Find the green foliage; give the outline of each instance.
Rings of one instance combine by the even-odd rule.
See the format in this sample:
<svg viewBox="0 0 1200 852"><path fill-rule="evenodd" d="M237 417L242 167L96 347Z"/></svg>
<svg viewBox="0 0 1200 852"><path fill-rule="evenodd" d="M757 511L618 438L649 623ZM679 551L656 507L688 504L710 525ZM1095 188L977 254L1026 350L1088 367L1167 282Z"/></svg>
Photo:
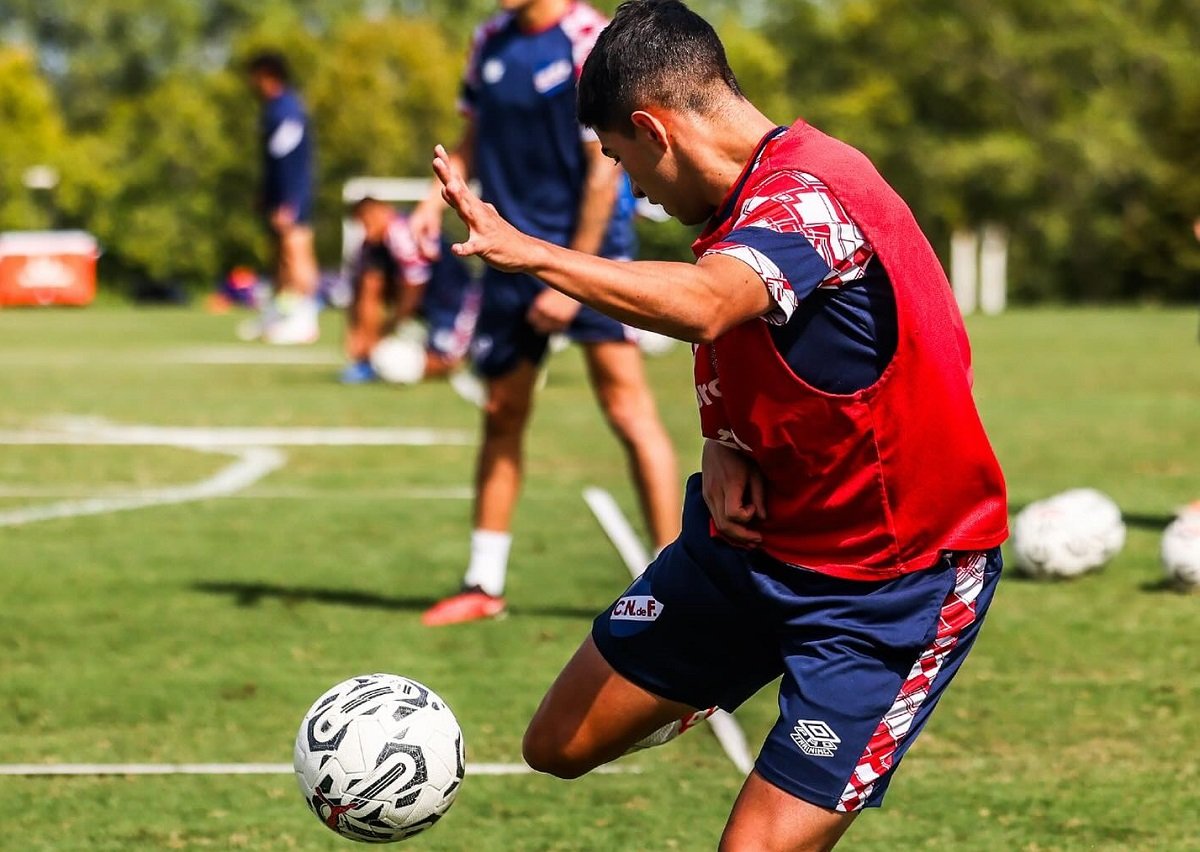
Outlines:
<svg viewBox="0 0 1200 852"><path fill-rule="evenodd" d="M0 177L0 229L25 229L46 227L50 224L48 212L23 182L24 171L33 166L48 165L61 169L70 158L70 150L51 90L38 75L32 56L25 50L0 47Z"/></svg>
<svg viewBox="0 0 1200 852"><path fill-rule="evenodd" d="M910 203L937 247L945 247L952 229L998 221L1012 234L1011 286L1017 299L1186 298L1200 273L1200 247L1191 232L1200 204L1200 14L1195 0L1141 0L1125 3L964 0L794 0L729 4L698 0L695 7L715 21L747 94L778 122L802 116L865 150ZM27 192L14 183L26 164L58 163L65 179L56 197L63 221L96 230L107 246L106 267L201 282L263 253L263 240L255 215L257 106L241 82L240 64L252 51L271 46L287 53L315 118L320 172L318 226L322 258L336 258L341 182L355 174L425 174L430 146L458 135L453 103L471 27L496 10L491 0L145 0L0 0L3 39L23 46L0 53L0 95L6 103L0 153L0 221L10 227L44 223ZM686 257L690 232L682 227L647 227L642 242L656 256ZM596 5L611 13L616 0Z"/></svg>

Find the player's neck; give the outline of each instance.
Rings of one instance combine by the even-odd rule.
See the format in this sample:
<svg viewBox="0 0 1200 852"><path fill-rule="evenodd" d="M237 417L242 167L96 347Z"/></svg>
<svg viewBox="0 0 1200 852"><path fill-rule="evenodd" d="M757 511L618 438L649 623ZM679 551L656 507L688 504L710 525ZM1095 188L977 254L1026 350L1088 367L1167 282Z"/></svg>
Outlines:
<svg viewBox="0 0 1200 852"><path fill-rule="evenodd" d="M705 200L715 208L720 206L751 160L763 139L777 124L762 113L750 101L738 99L719 117L704 122L704 126L697 127L698 137L705 140L704 144L697 146L693 166L703 188Z"/></svg>
<svg viewBox="0 0 1200 852"><path fill-rule="evenodd" d="M532 0L515 11L517 26L523 31L529 33L536 33L547 29L554 25L564 17L574 0Z"/></svg>

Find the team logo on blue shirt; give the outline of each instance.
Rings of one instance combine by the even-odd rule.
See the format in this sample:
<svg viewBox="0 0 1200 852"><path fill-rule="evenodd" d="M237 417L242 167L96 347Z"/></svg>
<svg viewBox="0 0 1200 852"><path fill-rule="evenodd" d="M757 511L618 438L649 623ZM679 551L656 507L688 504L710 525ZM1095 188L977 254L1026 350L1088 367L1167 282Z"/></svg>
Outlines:
<svg viewBox="0 0 1200 852"><path fill-rule="evenodd" d="M534 87L537 92L544 95L549 94L562 88L573 77L574 67L571 61L566 58L558 58L536 69L533 76Z"/></svg>
<svg viewBox="0 0 1200 852"><path fill-rule="evenodd" d="M485 62L481 69L481 76L483 81L487 84L492 85L499 82L503 77L505 73L505 65L500 59L492 58Z"/></svg>

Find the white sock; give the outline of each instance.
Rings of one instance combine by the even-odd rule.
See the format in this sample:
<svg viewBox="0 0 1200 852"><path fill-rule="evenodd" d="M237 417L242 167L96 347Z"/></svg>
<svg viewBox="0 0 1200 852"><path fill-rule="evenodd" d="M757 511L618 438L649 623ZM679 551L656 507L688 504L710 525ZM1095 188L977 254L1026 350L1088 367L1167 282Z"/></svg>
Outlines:
<svg viewBox="0 0 1200 852"><path fill-rule="evenodd" d="M503 594L505 583L508 559L512 538L510 533L477 529L473 531L471 539L471 555L469 564L464 580L464 585L468 587L477 586L489 595L498 596Z"/></svg>

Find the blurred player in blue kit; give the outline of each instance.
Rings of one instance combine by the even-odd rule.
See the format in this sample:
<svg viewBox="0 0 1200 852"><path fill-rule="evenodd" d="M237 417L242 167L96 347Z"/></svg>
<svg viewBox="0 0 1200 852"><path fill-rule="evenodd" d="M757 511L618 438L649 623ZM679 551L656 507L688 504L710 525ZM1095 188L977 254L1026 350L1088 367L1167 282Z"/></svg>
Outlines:
<svg viewBox="0 0 1200 852"><path fill-rule="evenodd" d="M251 57L246 66L251 86L261 103L260 148L262 163L261 207L274 246L274 294L258 322L248 324L238 332L245 338L259 338L275 344L301 344L314 342L319 336L316 295L319 278L312 228L315 144L309 115L291 80L291 73L285 57L276 52L263 52Z"/></svg>
<svg viewBox="0 0 1200 852"><path fill-rule="evenodd" d="M523 754L533 768L571 779L642 745L664 741L715 705L730 711L777 679L779 712L727 821L720 848L726 852L830 850L864 808L880 805L898 765L923 728L975 642L999 581L1008 510L1003 477L972 398L970 347L942 265L907 206L862 153L800 120L779 127L742 94L714 29L677 0L627 0L600 36L579 80L579 120L595 129L607 155L624 166L636 189L685 224L705 226L693 247L696 263L611 262L523 233L473 194L441 147L434 164L445 197L469 228L469 238L452 249L513 273L524 272L614 317L694 343L693 375L704 445L700 471L687 482L681 534L593 624L592 629L544 697L525 734Z"/></svg>
<svg viewBox="0 0 1200 852"><path fill-rule="evenodd" d="M586 4L569 0L500 0L501 11L475 32L459 105L467 126L450 159L460 176L479 179L483 197L526 232L588 254L628 261L635 250L631 204L620 204L622 174L605 159L595 136L577 122L575 104L577 76L606 19ZM482 444L478 459L471 555L461 591L426 612L424 623L437 626L502 614L512 518L521 482L523 439L532 408L536 380L552 334L562 333L583 346L590 380L602 410L625 450L654 547L664 547L678 532L679 490L674 452L647 384L633 330L528 276L487 269L483 281L483 302L472 350L472 363L487 385ZM423 250L435 253L446 205L437 188L413 211L410 222Z"/></svg>
<svg viewBox="0 0 1200 852"><path fill-rule="evenodd" d="M381 377L405 384L448 375L465 361L479 311L480 289L461 260L445 250L432 262L418 250L405 217L388 203L369 197L359 200L351 210L363 231L363 240L351 271L352 297L348 307L347 354L349 363L339 377L344 384L360 384L380 377L372 366L372 355L384 339L410 318L424 322L427 332L426 346L394 344L392 362L402 361Z"/></svg>

